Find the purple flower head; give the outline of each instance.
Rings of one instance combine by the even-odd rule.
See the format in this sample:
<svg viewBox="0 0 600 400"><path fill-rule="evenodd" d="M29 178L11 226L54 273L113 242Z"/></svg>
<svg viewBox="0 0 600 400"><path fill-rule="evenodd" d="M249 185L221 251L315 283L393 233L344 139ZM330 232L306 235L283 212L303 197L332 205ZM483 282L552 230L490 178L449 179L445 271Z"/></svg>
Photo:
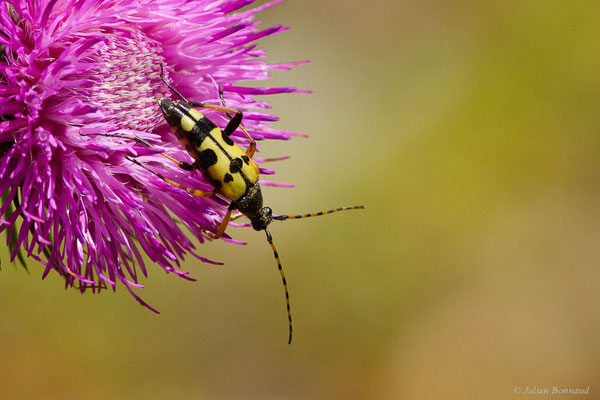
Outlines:
<svg viewBox="0 0 600 400"><path fill-rule="evenodd" d="M187 187L208 191L212 189L199 172L186 172L164 158L161 151L181 161L191 161L168 128L156 103L157 98L173 96L159 77L161 63L165 68L166 79L190 100L219 104L217 83L222 84L227 106L245 109L244 124L255 139L288 139L294 133L269 128L276 118L260 110L269 109L268 103L254 98L258 95L298 91L294 88L248 88L234 85L239 80L266 80L271 69L287 69L300 63L270 65L265 62L265 52L252 43L257 39L286 30L281 25L259 31L255 13L282 0L278 0L247 11L239 11L254 0L11 0L0 3L0 195L0 232L7 230L13 259L21 252L45 265L44 278L52 269L64 276L67 286L77 286L82 291L100 286L116 287L120 281L140 303L153 310L132 291L140 287L138 273L146 274L144 255L167 271L191 280L178 266L187 252L204 261L213 262L194 253L194 245L181 228L185 227L203 243L207 231L214 232L228 205L218 197L198 198L163 181L158 174ZM206 115L222 128L228 121L224 114L207 110ZM231 135L242 147L249 142L240 131ZM155 148L141 146L136 137L151 143Z"/></svg>

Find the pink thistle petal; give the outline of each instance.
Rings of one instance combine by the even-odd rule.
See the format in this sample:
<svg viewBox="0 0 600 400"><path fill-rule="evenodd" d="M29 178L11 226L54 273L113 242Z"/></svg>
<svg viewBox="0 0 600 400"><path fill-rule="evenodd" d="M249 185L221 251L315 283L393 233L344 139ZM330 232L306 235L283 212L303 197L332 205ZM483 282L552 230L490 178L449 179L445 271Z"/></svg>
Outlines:
<svg viewBox="0 0 600 400"><path fill-rule="evenodd" d="M304 94L311 93L310 91L306 91L300 90L294 87L267 88L250 87L246 87L232 86L228 85L223 87L224 90L230 91L241 94L246 95L269 95L283 93L302 93Z"/></svg>
<svg viewBox="0 0 600 400"><path fill-rule="evenodd" d="M282 187L291 188L295 186L291 184L279 183L273 182L271 181L259 180L259 183L263 186Z"/></svg>

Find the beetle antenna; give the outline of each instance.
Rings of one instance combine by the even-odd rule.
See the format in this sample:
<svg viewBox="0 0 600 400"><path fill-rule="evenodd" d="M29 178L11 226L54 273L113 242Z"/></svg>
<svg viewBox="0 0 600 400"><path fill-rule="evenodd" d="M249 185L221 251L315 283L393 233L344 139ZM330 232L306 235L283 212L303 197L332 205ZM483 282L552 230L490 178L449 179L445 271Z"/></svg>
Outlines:
<svg viewBox="0 0 600 400"><path fill-rule="evenodd" d="M363 204L358 206L354 206L340 207L336 209L332 209L327 211L322 211L314 213L300 214L290 216L288 215L281 215L273 216L272 219L281 221L289 219L298 219L317 216L325 215L341 211L360 209L364 209Z"/></svg>
<svg viewBox="0 0 600 400"><path fill-rule="evenodd" d="M161 72L160 75L161 80L165 83L168 88L179 97L186 103L189 103L187 99L171 85L167 82L164 76L164 71L162 63L159 63Z"/></svg>
<svg viewBox="0 0 600 400"><path fill-rule="evenodd" d="M286 302L287 310L289 325L289 335L288 344L291 344L292 338L292 321L290 303L289 294L287 286L287 282L285 276L279 257L278 253L273 243L272 237L269 231L265 229L267 240L271 247L273 251L275 259L277 263L279 271L281 276L284 289Z"/></svg>

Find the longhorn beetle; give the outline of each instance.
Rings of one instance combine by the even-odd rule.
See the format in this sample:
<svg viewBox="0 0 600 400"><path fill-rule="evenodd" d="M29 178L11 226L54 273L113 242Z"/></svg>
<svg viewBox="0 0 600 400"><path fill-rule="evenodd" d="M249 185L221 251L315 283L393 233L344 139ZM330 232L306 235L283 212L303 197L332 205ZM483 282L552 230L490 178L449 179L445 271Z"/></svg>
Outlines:
<svg viewBox="0 0 600 400"><path fill-rule="evenodd" d="M213 191L207 192L183 186L150 169L135 159L127 157L131 161L151 172L167 183L184 190L192 195L200 197L208 197L220 194L230 200L229 206L215 234L206 232L211 239L218 239L223 235L230 219L232 211L237 210L249 219L254 230L264 230L268 242L272 249L280 273L284 288L289 325L288 345L292 339L292 322L289 295L287 284L279 256L267 227L274 220L298 219L323 215L345 210L361 209L365 206L342 207L335 209L315 213L292 215L273 215L270 207L264 207L259 181L259 168L252 159L256 149L256 141L241 124L243 116L242 112L226 106L221 88L218 92L223 106L188 101L185 97L166 81L162 64L160 78L171 91L182 100L173 100L160 97L158 104L172 132L194 160L192 164L179 161L166 154L161 154L186 171L199 170L207 181L213 186ZM197 108L206 108L224 112L230 119L223 131L200 112ZM229 136L239 128L250 141L248 148L244 152ZM136 137L136 141L148 147L154 147L144 140Z"/></svg>

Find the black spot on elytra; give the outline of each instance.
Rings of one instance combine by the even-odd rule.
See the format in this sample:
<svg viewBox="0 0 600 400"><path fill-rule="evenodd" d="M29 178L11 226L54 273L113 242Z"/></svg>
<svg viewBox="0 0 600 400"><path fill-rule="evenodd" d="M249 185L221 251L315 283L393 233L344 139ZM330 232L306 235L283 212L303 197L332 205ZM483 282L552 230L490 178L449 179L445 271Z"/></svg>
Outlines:
<svg viewBox="0 0 600 400"><path fill-rule="evenodd" d="M205 117L204 117L199 120L195 122L195 129L199 132L204 136L213 130L216 126L214 123L207 118Z"/></svg>
<svg viewBox="0 0 600 400"><path fill-rule="evenodd" d="M228 135L227 136L223 130L221 133L223 141L228 145L233 147L234 143L231 138Z"/></svg>
<svg viewBox="0 0 600 400"><path fill-rule="evenodd" d="M240 158L236 158L232 160L230 164L230 172L232 173L236 173L240 171L243 164L242 159Z"/></svg>
<svg viewBox="0 0 600 400"><path fill-rule="evenodd" d="M199 153L200 160L201 160L204 167L207 168L217 163L218 159L218 158L215 152L211 149L207 149L202 151Z"/></svg>
<svg viewBox="0 0 600 400"><path fill-rule="evenodd" d="M216 189L219 189L222 185L222 183L218 180L215 179L211 180L211 182L212 186Z"/></svg>
<svg viewBox="0 0 600 400"><path fill-rule="evenodd" d="M223 180L225 183L233 181L233 176L231 174L227 173L226 173Z"/></svg>
<svg viewBox="0 0 600 400"><path fill-rule="evenodd" d="M243 155L242 158L245 164L249 165L249 160L250 160L248 156L247 155Z"/></svg>

